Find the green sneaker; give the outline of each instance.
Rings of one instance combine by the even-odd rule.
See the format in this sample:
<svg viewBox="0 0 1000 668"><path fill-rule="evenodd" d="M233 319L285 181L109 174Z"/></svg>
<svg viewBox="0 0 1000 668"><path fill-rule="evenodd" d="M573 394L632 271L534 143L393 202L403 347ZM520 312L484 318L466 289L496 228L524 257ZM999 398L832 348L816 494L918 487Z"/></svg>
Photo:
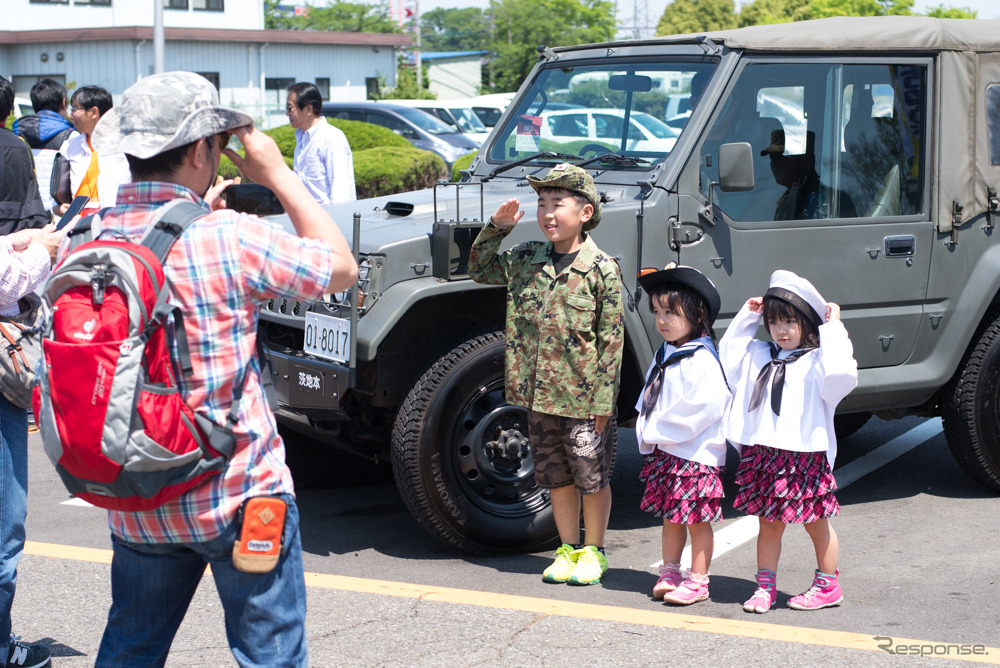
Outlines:
<svg viewBox="0 0 1000 668"><path fill-rule="evenodd" d="M568 581L570 585L589 585L599 583L608 567L606 557L594 545L588 545L574 552L576 564Z"/></svg>
<svg viewBox="0 0 1000 668"><path fill-rule="evenodd" d="M563 544L556 550L554 562L543 571L543 581L550 583L564 583L568 581L574 570L577 558L577 552L573 550L572 546L567 544Z"/></svg>

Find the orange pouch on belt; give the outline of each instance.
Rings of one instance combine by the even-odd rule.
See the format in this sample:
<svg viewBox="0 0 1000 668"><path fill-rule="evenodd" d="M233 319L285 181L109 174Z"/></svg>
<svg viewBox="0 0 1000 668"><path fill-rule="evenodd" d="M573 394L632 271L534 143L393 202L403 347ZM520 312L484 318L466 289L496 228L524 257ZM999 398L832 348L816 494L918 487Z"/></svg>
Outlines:
<svg viewBox="0 0 1000 668"><path fill-rule="evenodd" d="M242 526L239 540L235 541L233 551L233 564L237 570L247 573L267 573L276 566L281 552L283 532L287 508L284 500L277 497L262 496L248 499L241 505L240 514Z"/></svg>

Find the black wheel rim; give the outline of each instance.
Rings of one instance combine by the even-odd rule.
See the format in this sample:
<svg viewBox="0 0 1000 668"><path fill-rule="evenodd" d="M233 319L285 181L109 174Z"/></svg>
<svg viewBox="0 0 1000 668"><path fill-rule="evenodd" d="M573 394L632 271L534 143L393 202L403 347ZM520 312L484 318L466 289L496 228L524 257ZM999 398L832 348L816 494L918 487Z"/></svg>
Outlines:
<svg viewBox="0 0 1000 668"><path fill-rule="evenodd" d="M458 412L455 428L455 459L456 479L469 500L495 516L520 517L534 514L548 505L547 496L537 486L534 479L532 458L528 444L526 413L524 409L506 404L503 395L503 379L501 378L477 390Z"/></svg>

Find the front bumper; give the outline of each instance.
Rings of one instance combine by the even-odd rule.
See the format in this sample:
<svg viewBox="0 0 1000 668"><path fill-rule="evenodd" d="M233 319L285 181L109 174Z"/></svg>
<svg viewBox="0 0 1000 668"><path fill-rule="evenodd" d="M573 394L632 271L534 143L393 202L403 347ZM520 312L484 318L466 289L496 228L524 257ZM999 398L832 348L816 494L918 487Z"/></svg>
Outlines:
<svg viewBox="0 0 1000 668"><path fill-rule="evenodd" d="M331 420L349 418L342 408L343 397L350 385L351 372L347 366L317 359L303 353L286 349L276 350L263 345L265 361L273 371L275 388L280 410L287 410L293 406L293 412L306 415L314 419Z"/></svg>

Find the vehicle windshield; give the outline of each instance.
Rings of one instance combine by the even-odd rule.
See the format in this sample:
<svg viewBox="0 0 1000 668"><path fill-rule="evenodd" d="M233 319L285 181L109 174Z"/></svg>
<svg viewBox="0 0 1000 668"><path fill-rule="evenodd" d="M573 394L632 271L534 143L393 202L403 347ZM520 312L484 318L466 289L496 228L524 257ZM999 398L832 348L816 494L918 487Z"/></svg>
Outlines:
<svg viewBox="0 0 1000 668"><path fill-rule="evenodd" d="M688 118L676 119L678 105L697 104L697 98L712 74L715 63L690 60L664 60L653 62L582 64L570 66L558 63L540 72L525 95L518 103L517 112L508 118L490 152L491 161L517 160L541 151L547 151L591 157L608 151L645 159L640 164L646 168L665 159L671 152Z"/></svg>
<svg viewBox="0 0 1000 668"><path fill-rule="evenodd" d="M397 111L405 118L432 135L457 134L457 129L453 128L436 117L419 109L409 108L401 108Z"/></svg>
<svg viewBox="0 0 1000 668"><path fill-rule="evenodd" d="M488 131L486 127L475 113L470 108L456 107L450 107L449 110L458 123L459 127L463 132L484 133Z"/></svg>

